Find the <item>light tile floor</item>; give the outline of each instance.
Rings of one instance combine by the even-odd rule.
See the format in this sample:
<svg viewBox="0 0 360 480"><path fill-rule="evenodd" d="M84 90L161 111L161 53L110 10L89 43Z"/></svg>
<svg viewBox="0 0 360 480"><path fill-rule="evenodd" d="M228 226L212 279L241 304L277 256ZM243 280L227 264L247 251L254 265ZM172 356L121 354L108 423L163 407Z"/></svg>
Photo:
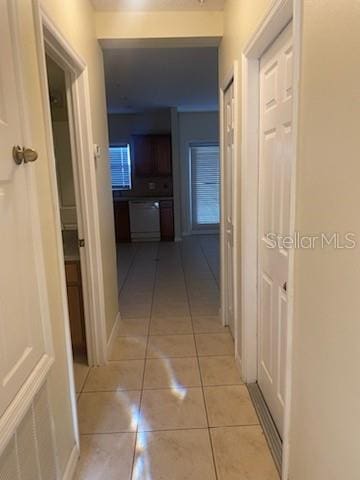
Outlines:
<svg viewBox="0 0 360 480"><path fill-rule="evenodd" d="M118 260L120 287L119 296L122 318L118 337L108 366L87 370L82 366L77 370L80 395L78 404L82 454L75 476L79 480L278 480L278 476L246 387L242 384L234 359L234 346L229 331L221 326L219 318L219 265L218 240L216 236L190 237L180 244L169 243L126 245L120 247Z"/></svg>

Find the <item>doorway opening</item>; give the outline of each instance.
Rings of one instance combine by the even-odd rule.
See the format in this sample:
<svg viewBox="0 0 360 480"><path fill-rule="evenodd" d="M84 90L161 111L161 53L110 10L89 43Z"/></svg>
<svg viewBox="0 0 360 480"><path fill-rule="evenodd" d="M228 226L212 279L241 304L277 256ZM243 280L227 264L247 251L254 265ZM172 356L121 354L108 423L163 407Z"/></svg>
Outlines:
<svg viewBox="0 0 360 480"><path fill-rule="evenodd" d="M135 252L143 242L166 242L183 243L192 237L193 243L212 253L210 262L214 270L214 282L218 283L219 271L219 242L221 207L220 193L221 175L220 161L218 57L218 40L214 39L209 46L200 45L194 39L194 45L185 46L181 43L172 45L165 41L156 46L145 40L140 40L133 46L119 42L116 46L101 42L103 49L110 147L109 152L113 193L115 228L119 267L119 286L124 276L123 269L129 264L121 258L121 251ZM122 299L120 291L120 310L123 316L132 315L131 309L125 306L129 299ZM215 313L219 317L219 306Z"/></svg>
<svg viewBox="0 0 360 480"><path fill-rule="evenodd" d="M59 210L60 208L61 231L65 272L70 332L74 364L75 384L77 392L81 387L82 378L86 375L88 366L87 340L85 318L85 312L83 280L86 274L86 267L81 260L80 249L84 247L81 203L80 202L76 153L74 136L72 103L69 94L69 83L70 79L65 70L47 53L46 58L46 64L53 144L55 160Z"/></svg>

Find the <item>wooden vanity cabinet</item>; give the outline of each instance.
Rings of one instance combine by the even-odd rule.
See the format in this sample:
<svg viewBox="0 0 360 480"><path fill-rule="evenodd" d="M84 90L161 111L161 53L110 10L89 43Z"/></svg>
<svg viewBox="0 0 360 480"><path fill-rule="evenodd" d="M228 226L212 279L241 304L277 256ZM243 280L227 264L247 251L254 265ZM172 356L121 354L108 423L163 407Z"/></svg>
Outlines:
<svg viewBox="0 0 360 480"><path fill-rule="evenodd" d="M80 260L72 260L70 261L65 261L66 284L67 288L68 304L70 327L73 352L75 354L86 354L86 337L85 326L84 309L82 287Z"/></svg>

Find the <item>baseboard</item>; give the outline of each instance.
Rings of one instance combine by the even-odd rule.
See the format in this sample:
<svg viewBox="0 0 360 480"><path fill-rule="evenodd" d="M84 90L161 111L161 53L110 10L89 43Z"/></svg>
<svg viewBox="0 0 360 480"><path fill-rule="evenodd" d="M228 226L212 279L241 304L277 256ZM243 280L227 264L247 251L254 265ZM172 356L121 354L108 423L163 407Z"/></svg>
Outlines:
<svg viewBox="0 0 360 480"><path fill-rule="evenodd" d="M118 333L120 322L121 317L120 316L120 312L118 312L116 316L116 320L115 321L110 335L107 344L107 360L110 357L114 343L118 335Z"/></svg>
<svg viewBox="0 0 360 480"><path fill-rule="evenodd" d="M258 416L272 455L279 474L281 475L282 463L282 441L272 418L260 389L257 383L246 384L252 401Z"/></svg>
<svg viewBox="0 0 360 480"><path fill-rule="evenodd" d="M80 453L77 445L75 443L75 445L70 455L62 480L73 480Z"/></svg>
<svg viewBox="0 0 360 480"><path fill-rule="evenodd" d="M242 364L241 359L238 353L236 351L235 356L235 362L240 374L240 375L243 380L242 371Z"/></svg>
<svg viewBox="0 0 360 480"><path fill-rule="evenodd" d="M190 234L191 235L216 235L220 234L220 230L218 229L211 229L207 230L206 229L202 230L192 230Z"/></svg>

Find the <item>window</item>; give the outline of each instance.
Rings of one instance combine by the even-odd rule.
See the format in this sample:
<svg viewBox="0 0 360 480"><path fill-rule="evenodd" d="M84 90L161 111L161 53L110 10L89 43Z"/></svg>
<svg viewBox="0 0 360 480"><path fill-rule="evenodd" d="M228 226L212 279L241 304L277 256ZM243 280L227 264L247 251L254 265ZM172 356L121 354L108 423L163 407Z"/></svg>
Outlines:
<svg viewBox="0 0 360 480"><path fill-rule="evenodd" d="M110 161L112 182L112 186L113 190L131 190L131 168L130 147L129 143L124 145L114 146L109 147L109 155Z"/></svg>
<svg viewBox="0 0 360 480"><path fill-rule="evenodd" d="M190 150L191 172L192 219L193 229L197 227L204 228L218 225L220 220L219 195L220 183L219 144L199 144L197 145L191 145Z"/></svg>

